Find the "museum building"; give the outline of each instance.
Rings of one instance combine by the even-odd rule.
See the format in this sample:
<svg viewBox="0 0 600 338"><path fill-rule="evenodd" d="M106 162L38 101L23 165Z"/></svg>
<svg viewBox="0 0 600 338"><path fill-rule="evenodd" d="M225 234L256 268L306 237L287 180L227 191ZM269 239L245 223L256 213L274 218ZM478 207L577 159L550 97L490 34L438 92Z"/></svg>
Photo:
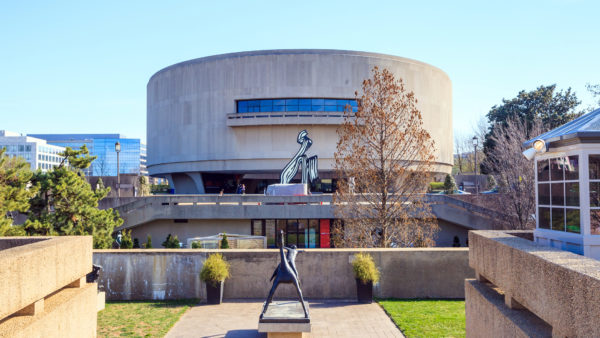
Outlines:
<svg viewBox="0 0 600 338"><path fill-rule="evenodd" d="M246 184L246 193L263 193L268 184L279 183L279 173L298 149L296 137L301 130L307 130L313 143L306 156L318 155L319 180L311 186L313 192L331 192L335 183L333 172L334 156L337 138L336 129L343 121L345 106L355 112L357 108L356 92L360 92L363 80L370 78L373 67L390 70L396 77L404 80L407 89L414 92L423 118L424 126L436 143L434 174L450 174L453 163L452 104L451 80L442 70L419 61L390 55L342 50L308 50L267 50L215 55L182 62L162 69L151 77L147 86L147 138L148 146L147 167L150 175L167 178L175 194L234 193L238 183Z"/></svg>
<svg viewBox="0 0 600 338"><path fill-rule="evenodd" d="M170 234L176 235L184 243L191 238L210 236L221 233L264 236L268 247L275 245L276 234L283 230L286 234L286 243L308 248L330 247L330 229L335 216L331 207L331 193L335 189L334 154L338 137L336 131L347 113L356 112L363 81L371 77L373 68L386 69L403 80L407 89L414 92L423 118L423 125L435 142L435 157L432 174L443 177L451 171L453 163L452 102L451 80L442 70L419 61L390 55L354 51L309 49L305 50L263 50L210 56L183 62L162 69L151 77L147 86L147 168L150 176L167 178L175 195L148 197L118 209L125 222L119 229L132 229L132 235L142 240L149 234L158 241ZM261 196L269 184L280 183L280 175L293 156L301 153L307 158L303 163L311 170L312 196ZM440 245L451 245L454 236L459 236L462 244L466 244L467 228L451 219L455 213L451 209L448 219L439 218L442 231L438 236ZM246 196L232 195L240 182L246 185ZM291 182L300 182L304 170L299 170ZM302 140L307 141L311 144L303 150ZM318 156L318 170L314 160Z"/></svg>

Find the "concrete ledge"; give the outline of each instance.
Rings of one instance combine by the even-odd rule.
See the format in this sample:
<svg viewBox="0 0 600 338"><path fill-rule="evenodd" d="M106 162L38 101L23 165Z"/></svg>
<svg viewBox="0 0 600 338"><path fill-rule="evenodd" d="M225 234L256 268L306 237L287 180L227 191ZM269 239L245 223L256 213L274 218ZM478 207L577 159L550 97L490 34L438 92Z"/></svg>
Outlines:
<svg viewBox="0 0 600 338"><path fill-rule="evenodd" d="M0 238L0 247L5 247L0 253L0 294L0 320L26 307L69 284L77 281L92 270L92 236L65 236L63 237L18 237L10 238L4 237Z"/></svg>
<svg viewBox="0 0 600 338"><path fill-rule="evenodd" d="M46 298L43 312L34 316L12 316L0 321L0 337L9 337L22 338L37 337L78 337L96 337L97 324L97 313L95 305L98 296L97 291L97 284L91 283L81 288L65 288Z"/></svg>
<svg viewBox="0 0 600 338"><path fill-rule="evenodd" d="M469 263L481 279L489 281L509 296L507 303L524 307L552 326L553 335L588 337L600 337L600 327L596 324L600 315L600 261L545 246L499 231L470 231L469 236Z"/></svg>
<svg viewBox="0 0 600 338"><path fill-rule="evenodd" d="M552 328L545 322L528 311L524 310L514 310L507 307L504 303L504 297L485 284L472 279L465 280L466 316L466 329L467 337L548 337L552 335Z"/></svg>
<svg viewBox="0 0 600 338"><path fill-rule="evenodd" d="M214 252L221 252L231 265L231 278L224 283L224 299L266 299L271 284L269 278L279 262L278 249L252 250L233 249L225 250L179 250L95 250L93 263L101 265L104 269L98 282L102 285L108 300L140 300L151 299L206 298L205 284L199 280L199 273L207 256ZM385 298L464 298L464 278L474 278L474 272L468 266L468 248L436 248L410 249L308 249L298 255L296 262L304 295L308 299L356 299L356 286L350 263L353 256L359 252L369 252L382 273L381 281L374 286L374 296ZM296 295L294 286L284 284L278 288L275 297L289 297L295 299Z"/></svg>

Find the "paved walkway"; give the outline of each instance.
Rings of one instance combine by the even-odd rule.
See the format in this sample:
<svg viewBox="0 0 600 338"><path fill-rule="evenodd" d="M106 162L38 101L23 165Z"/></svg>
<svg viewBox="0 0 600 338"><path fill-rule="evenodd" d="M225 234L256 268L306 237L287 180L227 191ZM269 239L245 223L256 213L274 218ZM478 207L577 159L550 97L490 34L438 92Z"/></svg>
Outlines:
<svg viewBox="0 0 600 338"><path fill-rule="evenodd" d="M358 304L354 302L332 301L309 302L312 330L311 337L404 337L400 331L377 303L367 304ZM200 305L189 309L168 333L166 338L195 337L266 337L266 334L261 334L257 332L259 314L262 309L262 302L235 301L224 303L220 305Z"/></svg>

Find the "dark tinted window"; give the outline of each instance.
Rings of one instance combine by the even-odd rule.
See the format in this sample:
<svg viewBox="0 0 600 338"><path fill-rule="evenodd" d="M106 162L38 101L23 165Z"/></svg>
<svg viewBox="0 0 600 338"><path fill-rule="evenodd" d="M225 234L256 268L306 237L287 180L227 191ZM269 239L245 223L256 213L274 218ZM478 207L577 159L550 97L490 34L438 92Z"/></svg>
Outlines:
<svg viewBox="0 0 600 338"><path fill-rule="evenodd" d="M357 112L358 108L357 109L358 104L356 100L352 99L334 99L312 98L292 98L288 99L272 99L250 100L241 100L237 101L237 113L268 112L293 111L335 112L341 112L345 111L345 108L348 104L353 112Z"/></svg>

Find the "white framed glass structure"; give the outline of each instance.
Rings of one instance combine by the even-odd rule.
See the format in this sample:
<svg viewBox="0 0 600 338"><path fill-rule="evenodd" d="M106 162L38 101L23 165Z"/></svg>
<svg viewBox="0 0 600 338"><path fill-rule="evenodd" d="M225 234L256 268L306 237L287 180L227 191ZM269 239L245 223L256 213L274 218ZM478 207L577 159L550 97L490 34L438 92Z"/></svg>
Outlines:
<svg viewBox="0 0 600 338"><path fill-rule="evenodd" d="M524 143L525 147L531 147L534 141L540 139L546 142L547 151L535 156L536 227L534 237L536 242L600 260L600 108L579 118Z"/></svg>

